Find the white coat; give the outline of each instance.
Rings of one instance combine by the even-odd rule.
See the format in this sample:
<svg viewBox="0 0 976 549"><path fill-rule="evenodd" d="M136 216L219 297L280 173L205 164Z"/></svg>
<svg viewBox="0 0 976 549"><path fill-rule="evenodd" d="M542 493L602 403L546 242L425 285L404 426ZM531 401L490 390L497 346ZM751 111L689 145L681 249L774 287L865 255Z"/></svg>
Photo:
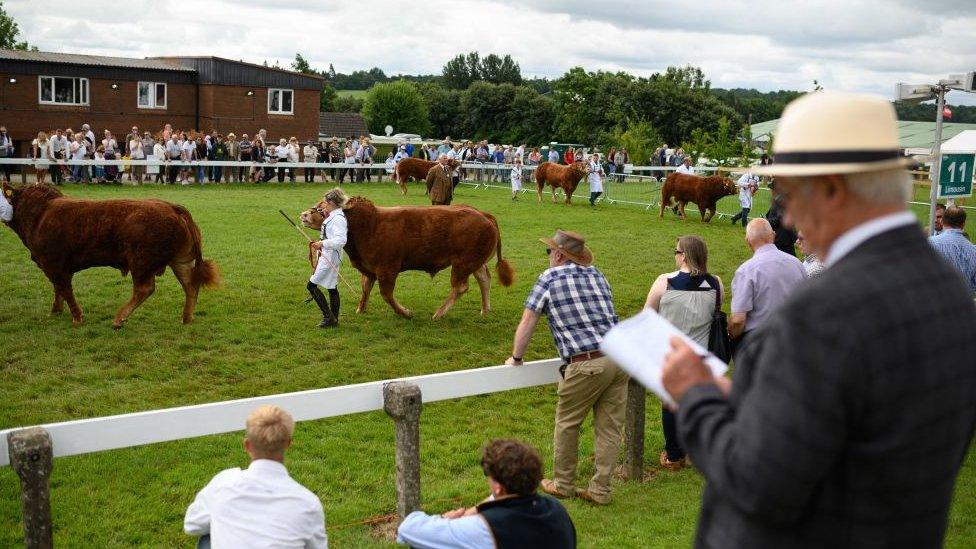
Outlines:
<svg viewBox="0 0 976 549"><path fill-rule="evenodd" d="M522 185L523 173L521 165L515 165L511 170L510 178L512 191L517 191L522 189Z"/></svg>
<svg viewBox="0 0 976 549"><path fill-rule="evenodd" d="M590 192L604 192L603 185L603 180L604 172L602 166L599 162L595 162L591 160L589 164L589 173L587 177L589 185Z"/></svg>
<svg viewBox="0 0 976 549"><path fill-rule="evenodd" d="M753 200L753 186L758 184L758 178L748 173L744 174L737 180L736 185L739 189L739 195L740 207L745 208L752 208Z"/></svg>
<svg viewBox="0 0 976 549"><path fill-rule="evenodd" d="M309 281L329 289L337 288L338 281L338 272L341 262L341 251L347 241L347 221L343 209L337 209L332 211L323 224L320 234L322 245L319 259L314 272Z"/></svg>
<svg viewBox="0 0 976 549"><path fill-rule="evenodd" d="M4 193L0 192L0 221L6 222L10 222L12 220L14 211L12 206L7 199Z"/></svg>

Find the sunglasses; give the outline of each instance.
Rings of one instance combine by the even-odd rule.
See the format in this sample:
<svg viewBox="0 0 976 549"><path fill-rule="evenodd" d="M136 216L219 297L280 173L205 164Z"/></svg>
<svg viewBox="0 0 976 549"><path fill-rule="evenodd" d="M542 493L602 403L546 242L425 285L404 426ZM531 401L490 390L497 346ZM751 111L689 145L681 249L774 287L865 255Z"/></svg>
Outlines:
<svg viewBox="0 0 976 549"><path fill-rule="evenodd" d="M674 251L675 255L683 254L683 251L677 249Z"/></svg>

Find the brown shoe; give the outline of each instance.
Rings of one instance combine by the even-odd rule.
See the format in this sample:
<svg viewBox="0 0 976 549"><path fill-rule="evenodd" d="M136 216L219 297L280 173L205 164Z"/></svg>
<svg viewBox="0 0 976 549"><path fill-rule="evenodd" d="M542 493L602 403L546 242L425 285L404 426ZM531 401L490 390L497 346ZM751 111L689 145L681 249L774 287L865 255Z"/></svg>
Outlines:
<svg viewBox="0 0 976 549"><path fill-rule="evenodd" d="M560 499L567 499L572 497L572 494L567 494L559 490L552 479L543 479L540 483L540 487L545 493Z"/></svg>
<svg viewBox="0 0 976 549"><path fill-rule="evenodd" d="M577 489L575 496L581 499L597 505L608 505L610 502L609 496L607 499L597 499L589 490L581 489Z"/></svg>
<svg viewBox="0 0 976 549"><path fill-rule="evenodd" d="M672 461L668 459L666 451L662 451L659 457L660 465L665 469L672 471L679 471L686 466L686 457L679 460Z"/></svg>

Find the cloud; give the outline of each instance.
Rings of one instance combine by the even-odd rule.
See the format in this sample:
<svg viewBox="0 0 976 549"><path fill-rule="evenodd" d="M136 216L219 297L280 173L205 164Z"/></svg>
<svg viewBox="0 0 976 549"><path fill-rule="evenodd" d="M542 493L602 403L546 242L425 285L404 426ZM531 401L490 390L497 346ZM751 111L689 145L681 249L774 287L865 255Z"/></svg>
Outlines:
<svg viewBox="0 0 976 549"><path fill-rule="evenodd" d="M524 75L557 78L575 65L590 70L626 71L643 77L671 66L699 65L716 87L755 87L762 90L811 89L814 78L828 88L875 92L890 96L896 81L932 81L949 73L976 70L976 2L893 0L815 0L801 4L769 0L738 2L703 0L690 8L658 0L625 0L603 3L579 0L471 0L464 2L428 0L421 5L375 0L367 4L335 1L294 0L286 4L264 4L237 0L167 3L134 0L124 3L90 0L83 9L39 10L35 1L7 0L3 5L19 24L24 38L44 50L139 57L170 55L209 55L289 66L298 51L316 68L326 70L331 62L339 73L379 66L388 74L439 73L445 62L459 53L471 51L512 55L520 64Z"/></svg>

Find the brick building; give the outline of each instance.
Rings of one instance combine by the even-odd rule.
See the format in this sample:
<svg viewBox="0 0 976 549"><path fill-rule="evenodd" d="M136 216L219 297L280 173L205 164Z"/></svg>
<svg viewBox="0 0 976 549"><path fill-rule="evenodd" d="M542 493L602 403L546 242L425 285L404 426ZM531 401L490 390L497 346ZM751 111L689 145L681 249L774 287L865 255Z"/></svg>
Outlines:
<svg viewBox="0 0 976 549"><path fill-rule="evenodd" d="M18 156L23 156L37 132L69 127L77 131L86 122L100 139L103 129L109 129L121 140L133 126L156 133L168 122L176 129L244 133L253 134L263 127L271 139L294 136L303 141L317 138L319 133L319 100L324 78L215 57L163 57L142 59L8 50L0 50L0 125L5 125L18 148Z"/></svg>

